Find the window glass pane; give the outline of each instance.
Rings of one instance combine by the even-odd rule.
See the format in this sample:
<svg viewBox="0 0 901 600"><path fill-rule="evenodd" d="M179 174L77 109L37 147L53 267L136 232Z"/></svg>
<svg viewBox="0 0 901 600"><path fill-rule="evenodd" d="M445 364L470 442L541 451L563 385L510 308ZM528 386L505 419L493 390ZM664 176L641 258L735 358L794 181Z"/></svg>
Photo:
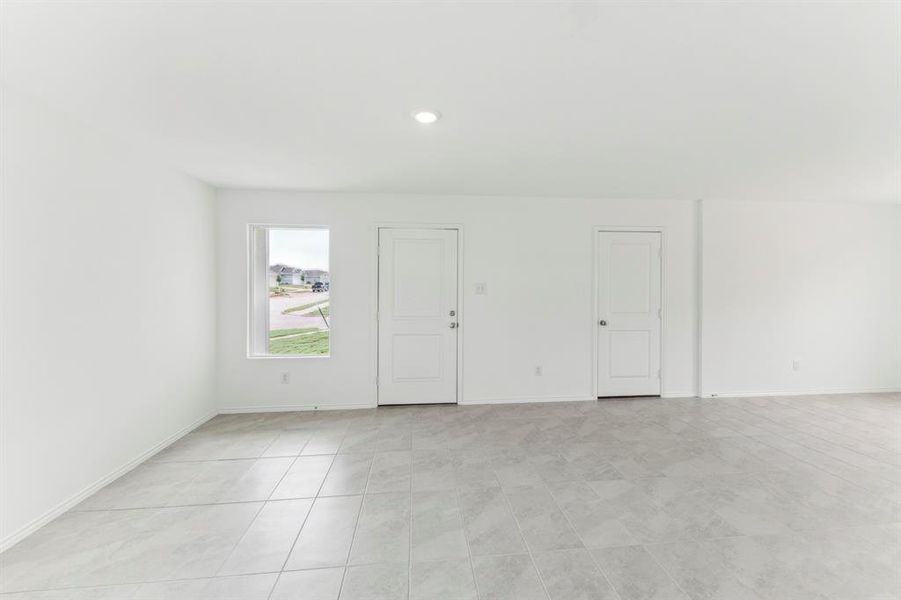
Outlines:
<svg viewBox="0 0 901 600"><path fill-rule="evenodd" d="M269 335L268 348L269 354L284 355L329 355L329 332L331 324L329 301L330 293L329 260L329 232L325 229L268 229L268 245Z"/></svg>

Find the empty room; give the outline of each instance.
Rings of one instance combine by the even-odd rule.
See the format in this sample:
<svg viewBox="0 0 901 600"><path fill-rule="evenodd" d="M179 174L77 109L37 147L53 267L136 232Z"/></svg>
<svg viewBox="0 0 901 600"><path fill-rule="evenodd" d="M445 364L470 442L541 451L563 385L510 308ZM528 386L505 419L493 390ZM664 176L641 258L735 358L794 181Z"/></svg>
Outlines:
<svg viewBox="0 0 901 600"><path fill-rule="evenodd" d="M0 0L0 600L901 600L901 1L602 1Z"/></svg>

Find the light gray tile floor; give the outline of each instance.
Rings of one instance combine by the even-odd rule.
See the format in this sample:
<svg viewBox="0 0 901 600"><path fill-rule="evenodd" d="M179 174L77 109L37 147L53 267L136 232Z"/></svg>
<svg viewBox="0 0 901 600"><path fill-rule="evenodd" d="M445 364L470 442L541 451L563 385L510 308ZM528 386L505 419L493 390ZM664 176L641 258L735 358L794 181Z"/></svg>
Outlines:
<svg viewBox="0 0 901 600"><path fill-rule="evenodd" d="M373 410L220 416L194 431L0 556L0 600L275 600L529 600L772 600L901 600L901 394L728 399L629 399L592 402L459 407L398 407Z"/></svg>

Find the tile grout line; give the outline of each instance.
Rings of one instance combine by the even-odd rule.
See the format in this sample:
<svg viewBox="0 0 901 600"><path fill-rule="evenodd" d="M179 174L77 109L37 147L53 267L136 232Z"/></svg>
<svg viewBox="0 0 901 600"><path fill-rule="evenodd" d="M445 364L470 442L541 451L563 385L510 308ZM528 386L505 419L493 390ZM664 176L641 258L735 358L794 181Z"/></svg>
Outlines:
<svg viewBox="0 0 901 600"><path fill-rule="evenodd" d="M552 492L548 488L548 492L556 507L561 513L568 524L571 527L583 546L584 551L588 554L589 558L594 566L598 570L613 592L617 600L623 600L619 592L613 584L605 570L602 568L593 555L592 550L585 542L579 531L573 524L566 512ZM599 496L597 500L601 500Z"/></svg>
<svg viewBox="0 0 901 600"><path fill-rule="evenodd" d="M413 562L413 550L414 506L413 464L414 461L413 426L411 419L410 428L410 485L409 499L410 503L410 513L408 539L408 580L407 599L412 598L413 592L413 582L412 578Z"/></svg>
<svg viewBox="0 0 901 600"><path fill-rule="evenodd" d="M798 433L819 439L824 442L833 444L848 451L890 467L899 468L891 463L887 463L855 449L841 444L836 444L830 440L817 435L808 433L790 424L788 427L792 429ZM763 419L781 427L787 426L774 420L768 416L761 415L748 409L744 406L738 407L738 409L757 418ZM817 451L827 456L826 454L807 445L787 438L781 433L769 434L776 435L790 442L801 445L809 449ZM818 416L818 413L803 409L796 409L811 416ZM776 402L781 406L790 408L794 408L781 402ZM838 425L843 425L838 421L832 421ZM842 459L834 459L843 462L847 462ZM856 465L850 465L856 467Z"/></svg>
<svg viewBox="0 0 901 600"><path fill-rule="evenodd" d="M285 567L293 551L306 523L316 504L316 500L318 499L318 491L320 491L331 469L337 454L332 455L332 460L327 471L322 480L316 494L313 498L309 508L287 553L280 569L279 570L279 574L267 598L269 600L274 592L281 578L281 574L285 571ZM302 457L303 448L295 460L295 462ZM304 450L309 443L309 439L304 445ZM275 489L271 492L274 493Z"/></svg>
<svg viewBox="0 0 901 600"><path fill-rule="evenodd" d="M689 595L670 572L664 567L653 553L647 548L648 544L644 543L635 544L613 547L639 547L649 555L653 561L673 584L684 594L686 598L693 600L693 596ZM594 556L589 548L588 553L592 561L610 585L617 597L621 598L618 591L613 585L605 571ZM661 503L657 501L650 495L647 500L667 514L669 514ZM555 502L569 523L569 517L554 497ZM727 536L717 539L729 539L739 537L751 537L747 535L740 535L738 536ZM654 545L661 545L673 543L679 543L674 541L660 541ZM638 478L623 478L628 481L635 481L645 479L643 476ZM701 540L697 540L691 539L689 543L700 543ZM730 568L721 565L734 576ZM576 531L576 535L581 539L577 529L573 527L574 531ZM629 529L627 524L621 523L628 531ZM722 438L710 438L718 440ZM744 474L744 472L740 472L736 474ZM597 500L602 500L599 496ZM706 537L703 541L707 541ZM571 521L570 526L572 527Z"/></svg>
<svg viewBox="0 0 901 600"><path fill-rule="evenodd" d="M812 417L823 420L836 426L835 432L826 427L821 423L815 423L811 426L820 431L825 432L830 435L837 435L846 440L855 441L845 433L850 426L855 435L866 437L870 433L864 429L868 428L875 429L877 433L888 435L893 433L892 428L884 428L883 426L858 420L851 416L847 416L839 414L833 413L836 418L832 418L828 415L822 415L813 410L806 408L799 408L798 410L808 417ZM850 450L869 456L870 455L845 445L841 445ZM881 450L889 451L891 450L878 444L874 444ZM831 439L815 435L826 441L832 442ZM873 442L866 440L868 444Z"/></svg>
<svg viewBox="0 0 901 600"><path fill-rule="evenodd" d="M370 470L367 476L367 481L364 485L364 493L361 497L360 504L355 516L353 530L349 547L348 547L344 565L338 590L338 594L335 600L339 600L343 592L344 586L349 568L350 557L356 537L357 528L359 525L359 520L362 513L363 505L365 498L365 489L368 484L369 475L371 474L371 467L372 463L370 461ZM317 500L322 489L340 450L347 438L350 428L349 426L344 433L336 451L335 458L324 478L317 493ZM288 555L288 558L293 551L293 545ZM298 532L298 540L299 538L300 532ZM285 563L287 564L287 557Z"/></svg>
<svg viewBox="0 0 901 600"><path fill-rule="evenodd" d="M792 458L823 472L863 489L857 482L851 481L833 473L822 466L807 459L797 457L776 446L761 439L767 436L772 436L780 439L792 445L802 447L811 452L815 452L831 460L836 461L853 469L861 468L840 458L834 457L818 449L786 437L784 433L765 429L763 434L749 434L738 431L738 435L721 438L712 438L728 440L734 438L746 439L760 443L785 454ZM793 426L787 426L768 417L747 409L744 405L738 406L727 406L742 412L752 417L766 421L781 428L788 428L803 435L811 435ZM890 467L898 468L892 464L883 462L844 446L838 445L840 447ZM880 476L876 476L881 480L889 484L894 483ZM827 443L832 443L822 438L818 438Z"/></svg>
<svg viewBox="0 0 901 600"><path fill-rule="evenodd" d="M354 524L354 528L350 544L347 551L347 555L345 561L344 570L338 596L340 598L350 565L351 554L352 554L357 532L363 512L363 510L366 500L366 491L372 471L372 465L376 454L372 452L372 457L367 471L366 480L363 486L363 490L360 495L360 506Z"/></svg>
<svg viewBox="0 0 901 600"><path fill-rule="evenodd" d="M844 414L836 411L834 406L830 404L829 407L823 410L823 416L828 420L840 425L843 424L835 418L841 418L857 422L864 426L873 427L875 423L864 420L856 416ZM817 412L810 409L806 403L802 403L797 407L793 407L790 403L786 403L784 397L775 396L770 398L776 403L783 407L800 411L812 415L820 416ZM823 408L823 402L817 405Z"/></svg>
<svg viewBox="0 0 901 600"><path fill-rule="evenodd" d="M513 518L516 524L532 565L547 600L550 600L551 597L546 584L537 565L531 546L524 533L521 525L511 502L499 479L500 491L505 500ZM549 489L548 494L550 495Z"/></svg>
<svg viewBox="0 0 901 600"><path fill-rule="evenodd" d="M250 504L262 502L282 502L296 500L314 500L317 498L340 498L358 496L363 494L326 494L328 495L308 496L296 496L281 498L275 498L227 501L210 503L177 504L171 505L153 505L115 508L98 508L75 510L68 511L74 513L95 513L118 512L136 511L145 510L160 510L180 508L186 508L206 506L224 506L244 504ZM365 494L375 496L399 492L383 491L377 492L364 492ZM299 458L308 458L306 457L296 457Z"/></svg>
<svg viewBox="0 0 901 600"><path fill-rule="evenodd" d="M266 504L270 501L272 496L281 484L284 479L294 466L300 458L303 450L309 442L308 439L303 445L294 459L291 463L288 468L276 484L272 489L266 501L265 501L258 514L251 523L251 527L256 520L259 516ZM267 600L271 597L275 590L281 578L281 569L277 575L269 592L267 595ZM312 509L313 502L311 501L310 507L307 511L304 517L298 530L298 535L302 529L304 524ZM250 528L250 525L245 532L241 539L235 547L230 554L228 558L230 558L240 543L246 536ZM220 570L226 564L228 559L226 560L221 567L220 565ZM282 434L280 433L275 439L278 439ZM271 447L271 443L267 448ZM273 439L272 443L276 442ZM290 549L288 554L290 556ZM296 542L296 536L295 539ZM293 550L293 544L292 547Z"/></svg>
<svg viewBox="0 0 901 600"><path fill-rule="evenodd" d="M833 473L824 467L807 459L797 457L774 445L760 438L765 436L753 436L745 435L744 437L757 441L771 448L779 451L790 456L794 459L813 467L818 470L855 486L864 491L869 491L858 483L847 479L840 475ZM812 448L803 443L792 440L779 433L768 433L767 435L774 436L784 441L794 445L802 447L809 451L818 453L830 460L836 461L854 470L858 470L862 468L852 464L842 459L833 457L815 448ZM893 484L894 482L888 480L879 475L875 475L879 480L887 484ZM778 425L779 424L765 417L760 417L773 423ZM748 411L744 411L755 416L760 416Z"/></svg>
<svg viewBox="0 0 901 600"><path fill-rule="evenodd" d="M463 535L466 542L468 555L468 562L472 576L477 599L480 600L482 597L479 589L474 567L474 558L472 551L467 525L460 500L461 489L458 484L455 488L455 496L458 510L463 527Z"/></svg>
<svg viewBox="0 0 901 600"><path fill-rule="evenodd" d="M646 552L651 559L681 592L690 600L695 600L694 596L688 594L682 586L670 572L650 550L643 544L639 546Z"/></svg>
<svg viewBox="0 0 901 600"><path fill-rule="evenodd" d="M266 503L287 473L296 461L298 457L295 457L282 475L272 488L266 500L259 501L260 505L253 517L248 523L241 535L234 544L229 552L219 565L215 573L211 578L218 577L221 570L232 556L234 552L246 536L248 532L265 507ZM202 504L196 506L216 506L221 505L218 503ZM258 457L252 459L255 465L262 457ZM149 581L138 584L142 587ZM276 578L276 582L273 582L273 590L276 583L278 578ZM246 503L250 504L254 502L241 502L241 504ZM195 481L192 477L191 482ZM266 448L268 449L272 442Z"/></svg>

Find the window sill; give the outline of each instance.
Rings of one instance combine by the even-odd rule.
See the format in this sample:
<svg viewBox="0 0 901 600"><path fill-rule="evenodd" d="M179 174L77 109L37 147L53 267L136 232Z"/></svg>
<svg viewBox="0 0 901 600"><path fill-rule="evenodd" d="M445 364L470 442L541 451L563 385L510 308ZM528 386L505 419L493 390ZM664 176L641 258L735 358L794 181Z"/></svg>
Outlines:
<svg viewBox="0 0 901 600"><path fill-rule="evenodd" d="M247 355L246 358L250 360L267 360L271 359L278 360L296 360L319 359L328 359L332 357L330 355L290 355L268 354L264 354L262 355Z"/></svg>

